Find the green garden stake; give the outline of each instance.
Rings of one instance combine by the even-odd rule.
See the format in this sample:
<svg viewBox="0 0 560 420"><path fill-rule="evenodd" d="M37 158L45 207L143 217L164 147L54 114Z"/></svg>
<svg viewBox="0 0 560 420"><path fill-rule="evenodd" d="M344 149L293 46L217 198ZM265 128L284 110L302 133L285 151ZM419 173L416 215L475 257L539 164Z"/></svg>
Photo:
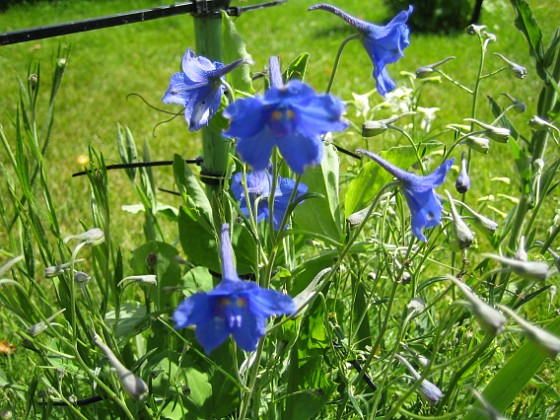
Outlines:
<svg viewBox="0 0 560 420"><path fill-rule="evenodd" d="M203 148L202 154L203 160L201 175L202 180L206 183L206 189L211 202L215 202L211 197L216 193L220 193L222 186L222 179L227 170L229 143L225 141L221 134L221 129L217 124L215 119L211 119L209 125L201 130L202 134ZM195 39L195 46L197 55L201 55L206 57L212 61L218 61L222 62L222 23L221 8L227 8L227 2L220 5L218 1L217 4L213 4L213 10L206 13L200 14L194 16Z"/></svg>

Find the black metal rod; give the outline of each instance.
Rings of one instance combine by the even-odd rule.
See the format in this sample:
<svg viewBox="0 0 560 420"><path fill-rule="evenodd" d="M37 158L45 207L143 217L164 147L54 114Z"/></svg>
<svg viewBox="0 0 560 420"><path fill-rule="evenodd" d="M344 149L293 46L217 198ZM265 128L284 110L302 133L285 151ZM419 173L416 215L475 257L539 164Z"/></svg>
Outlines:
<svg viewBox="0 0 560 420"><path fill-rule="evenodd" d="M0 46L64 35L111 27L185 14L211 15L223 9L231 16L239 16L244 12L284 4L287 0L278 0L250 6L238 7L229 7L229 0L195 0L195 1L176 3L172 5L123 13L101 17L92 18L52 25L26 29L10 32L0 33Z"/></svg>
<svg viewBox="0 0 560 420"><path fill-rule="evenodd" d="M196 6L194 2L183 2L171 5L123 13L101 17L87 19L40 27L21 30L0 34L0 46L63 35L111 27L178 15L192 13L196 11Z"/></svg>

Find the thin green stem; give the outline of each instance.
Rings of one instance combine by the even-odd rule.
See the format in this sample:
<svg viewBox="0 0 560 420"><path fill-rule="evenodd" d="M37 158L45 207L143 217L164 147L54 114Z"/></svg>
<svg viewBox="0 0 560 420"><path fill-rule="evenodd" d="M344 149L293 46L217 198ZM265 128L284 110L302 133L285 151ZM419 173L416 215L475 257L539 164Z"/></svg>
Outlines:
<svg viewBox="0 0 560 420"><path fill-rule="evenodd" d="M341 44L338 50L336 55L335 60L329 81L326 89L326 93L330 93L335 76L340 60L342 52L348 42L352 41L352 40L360 38L363 35L359 34L355 34L346 38Z"/></svg>

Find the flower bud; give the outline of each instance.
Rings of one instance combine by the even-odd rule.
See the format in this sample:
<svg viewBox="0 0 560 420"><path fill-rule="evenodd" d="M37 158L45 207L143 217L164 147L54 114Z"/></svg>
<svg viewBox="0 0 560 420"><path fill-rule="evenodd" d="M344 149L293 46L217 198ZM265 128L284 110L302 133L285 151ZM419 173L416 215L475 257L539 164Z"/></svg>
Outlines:
<svg viewBox="0 0 560 420"><path fill-rule="evenodd" d="M94 343L104 352L110 363L117 372L119 379L124 390L134 399L141 400L147 396L149 391L147 384L139 377L126 368L116 357L110 348L109 348L94 331L93 338Z"/></svg>
<svg viewBox="0 0 560 420"><path fill-rule="evenodd" d="M503 305L499 305L502 310L512 317L523 330L528 339L531 341L552 358L555 358L560 352L560 338L549 332L533 325L522 318L509 308Z"/></svg>
<svg viewBox="0 0 560 420"><path fill-rule="evenodd" d="M467 210L474 219L475 226L481 229L485 234L493 235L496 231L498 227L498 224L492 220L476 212L471 208L461 201L456 201L459 203Z"/></svg>
<svg viewBox="0 0 560 420"><path fill-rule="evenodd" d="M87 245L93 246L98 245L104 242L104 233L101 229L97 228L93 228L83 233L75 235L70 235L64 238L63 242L66 243L70 240L73 239L77 240L81 243L85 243Z"/></svg>
<svg viewBox="0 0 560 420"><path fill-rule="evenodd" d="M377 121L374 120L365 122L362 126L362 137L374 137L383 133L389 129L388 125L382 120Z"/></svg>
<svg viewBox="0 0 560 420"><path fill-rule="evenodd" d="M48 328L48 323L49 323L59 315L63 313L66 309L61 309L46 319L46 322L42 321L38 322L39 323L34 324L28 328L28 333L31 337L35 337L41 333Z"/></svg>
<svg viewBox="0 0 560 420"><path fill-rule="evenodd" d="M516 112L521 113L526 111L526 105L521 101L515 98L509 94L507 93L503 93L501 94L505 96L512 101L512 104L513 108Z"/></svg>
<svg viewBox="0 0 560 420"><path fill-rule="evenodd" d="M430 404L436 405L443 396L442 391L434 384L425 379L420 383L420 390L423 395ZM416 381L422 376L412 367L408 361L398 354L395 354L395 358L404 364Z"/></svg>
<svg viewBox="0 0 560 420"><path fill-rule="evenodd" d="M490 139L502 143L506 143L509 138L511 133L509 129L502 127L498 127L484 123L475 119L470 118L466 118L465 121L470 121L475 123L482 127L485 131L484 130L484 135Z"/></svg>
<svg viewBox="0 0 560 420"><path fill-rule="evenodd" d="M76 271L74 274L74 282L78 284L84 284L88 282L92 278L87 274L85 273L80 271Z"/></svg>
<svg viewBox="0 0 560 420"><path fill-rule="evenodd" d="M422 79L424 78L431 77L434 72L435 72L435 68L443 64L448 61L452 60L456 58L455 56L451 56L433 64L426 65L419 68L415 71L416 75L417 78Z"/></svg>
<svg viewBox="0 0 560 420"><path fill-rule="evenodd" d="M468 136L470 137L465 138L461 143L465 144L471 149L480 153L487 154L489 149L489 140L485 138L473 136Z"/></svg>
<svg viewBox="0 0 560 420"><path fill-rule="evenodd" d="M446 190L447 197L448 197L452 215L453 221L453 227L458 246L460 250L466 249L470 247L474 239L474 236L472 232L468 227L459 214L454 204L454 201L449 192Z"/></svg>
<svg viewBox="0 0 560 420"><path fill-rule="evenodd" d="M447 276L461 291L468 301L468 307L484 330L493 335L497 335L503 331L506 320L503 314L484 302L465 284L453 276Z"/></svg>
<svg viewBox="0 0 560 420"><path fill-rule="evenodd" d="M527 73L527 72L526 68L508 59L504 56L502 54L494 52L496 53L493 54L499 57L509 65L512 71L516 77L522 79L526 77Z"/></svg>
<svg viewBox="0 0 560 420"><path fill-rule="evenodd" d="M456 189L459 193L463 194L467 192L470 187L470 180L467 169L467 161L465 157L465 152L463 152L461 156L461 167L460 172L455 184Z"/></svg>
<svg viewBox="0 0 560 420"><path fill-rule="evenodd" d="M549 265L543 262L529 261L521 261L493 254L482 254L483 257L487 257L495 260L505 265L507 271L510 271L528 280L537 281L545 281L548 277Z"/></svg>
<svg viewBox="0 0 560 420"><path fill-rule="evenodd" d="M129 284L134 283L139 283L153 286L157 285L157 279L156 275L152 275L151 274L147 275L141 275L129 276L122 279L118 284L118 286L122 286L124 287ZM125 283L127 284L122 284Z"/></svg>
<svg viewBox="0 0 560 420"><path fill-rule="evenodd" d="M547 130L551 129L559 133L560 133L560 131L557 127L540 117L536 115L534 115L529 121L529 123L530 127L537 130L542 129Z"/></svg>
<svg viewBox="0 0 560 420"><path fill-rule="evenodd" d="M386 119L380 120L374 120L365 122L362 126L362 137L373 137L383 133L388 129L390 124L406 116L415 114L415 112L408 111L410 112L404 112L400 114Z"/></svg>

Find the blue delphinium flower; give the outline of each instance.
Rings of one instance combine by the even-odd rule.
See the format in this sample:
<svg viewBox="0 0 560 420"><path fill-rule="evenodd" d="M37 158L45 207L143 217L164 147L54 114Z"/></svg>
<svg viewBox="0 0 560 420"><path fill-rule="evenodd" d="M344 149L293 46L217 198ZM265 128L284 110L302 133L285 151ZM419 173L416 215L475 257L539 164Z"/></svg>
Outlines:
<svg viewBox="0 0 560 420"><path fill-rule="evenodd" d="M222 224L221 235L222 280L211 292L199 292L189 297L180 304L174 313L173 317L176 323L176 328L182 328L189 325L196 325L195 336L208 354L223 342L231 334L240 348L246 351L254 351L260 338L264 335L266 326L266 318L272 315L292 314L296 312L296 306L291 297L276 291L262 288L253 282L240 280L235 269L229 233L229 224Z"/></svg>
<svg viewBox="0 0 560 420"><path fill-rule="evenodd" d="M427 240L421 229L435 227L440 223L442 206L439 198L433 189L442 184L455 159L447 160L433 172L426 176L420 176L406 171L391 164L375 154L364 150L357 150L356 153L366 155L375 161L398 180L405 197L411 213L412 218L411 222L413 234L420 240L427 241Z"/></svg>
<svg viewBox="0 0 560 420"><path fill-rule="evenodd" d="M233 176L231 187L232 193L239 202L241 211L247 216L249 215L249 205L253 208L256 200L258 200L257 207L257 221L259 222L266 218L271 222L268 200L272 183L272 177L268 171L253 171L247 175L247 191L249 195L249 200L246 199L244 187L242 183L242 173L238 173ZM291 196L296 185L294 181L288 178L278 177L277 185L274 194L274 201L272 218L273 228L279 230L290 200ZM307 186L299 183L294 198L297 198L307 192Z"/></svg>
<svg viewBox="0 0 560 420"><path fill-rule="evenodd" d="M169 87L162 99L165 104L176 103L185 107L184 114L190 131L196 131L208 124L209 119L218 111L221 103L221 98L225 89L221 78L242 64L250 64L250 61L243 59L235 61L225 66L219 62L212 62L205 57L201 56L196 57L192 49L187 49L182 61L182 72L178 72L172 75Z"/></svg>
<svg viewBox="0 0 560 420"><path fill-rule="evenodd" d="M385 69L385 65L397 62L404 54L403 50L409 45L409 29L406 23L413 10L412 6L396 15L390 22L385 25L377 25L351 16L334 6L326 4L319 4L308 8L309 11L321 9L328 11L340 17L356 29L362 34L361 40L374 66L373 76L376 81L377 90L383 97L397 86Z"/></svg>
<svg viewBox="0 0 560 420"><path fill-rule="evenodd" d="M317 95L309 85L295 79L282 86L279 67L275 68L271 59L271 73L272 87L263 95L236 100L224 110L223 115L230 120L230 127L223 135L237 138L236 150L243 161L249 164L256 171L266 170L273 149L276 145L289 167L296 173L302 174L307 166L312 166L320 163L323 153L322 135L331 132L342 131L349 125L341 119L345 106L341 100L329 94Z"/></svg>

